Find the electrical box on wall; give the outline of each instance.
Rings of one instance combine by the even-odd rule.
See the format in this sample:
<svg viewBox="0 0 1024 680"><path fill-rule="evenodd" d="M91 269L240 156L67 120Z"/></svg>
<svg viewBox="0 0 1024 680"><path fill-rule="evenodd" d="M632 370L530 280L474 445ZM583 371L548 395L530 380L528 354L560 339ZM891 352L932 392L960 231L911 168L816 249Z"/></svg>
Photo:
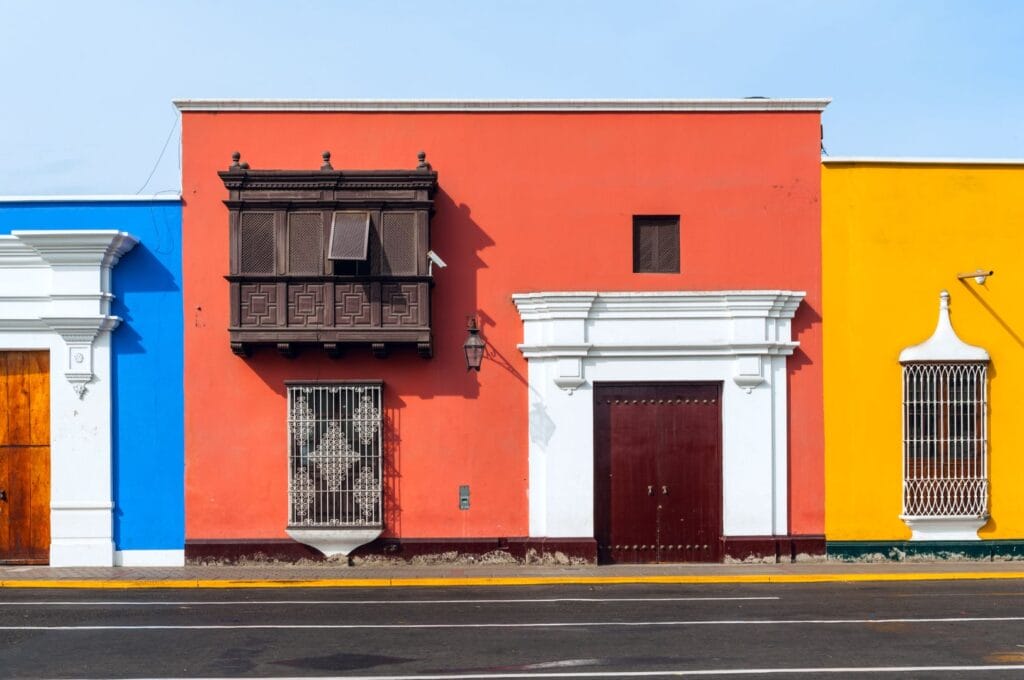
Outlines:
<svg viewBox="0 0 1024 680"><path fill-rule="evenodd" d="M460 485L459 490L459 510L468 510L470 506L470 489L469 485Z"/></svg>

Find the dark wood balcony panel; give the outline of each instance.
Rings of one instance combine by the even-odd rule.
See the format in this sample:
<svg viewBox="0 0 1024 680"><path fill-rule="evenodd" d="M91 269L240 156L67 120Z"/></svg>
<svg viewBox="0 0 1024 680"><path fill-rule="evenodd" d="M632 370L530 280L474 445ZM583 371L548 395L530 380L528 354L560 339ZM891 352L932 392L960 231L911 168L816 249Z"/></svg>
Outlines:
<svg viewBox="0 0 1024 680"><path fill-rule="evenodd" d="M380 283L374 282L361 283L357 282L339 282L334 284L334 326L339 327L380 327L381 323L380 290Z"/></svg>
<svg viewBox="0 0 1024 680"><path fill-rule="evenodd" d="M325 284L315 283L302 283L298 284L288 284L287 289L288 294L287 327L323 327L325 323Z"/></svg>
<svg viewBox="0 0 1024 680"><path fill-rule="evenodd" d="M416 343L430 341L430 328L369 329L294 329L284 328L271 330L261 329L232 328L228 330L232 342L259 344L273 344L286 342L304 344L336 343L341 344L364 344L377 342L390 343Z"/></svg>
<svg viewBox="0 0 1024 680"><path fill-rule="evenodd" d="M429 285L420 283L383 283L381 287L381 325L385 327L418 326L429 326Z"/></svg>
<svg viewBox="0 0 1024 680"><path fill-rule="evenodd" d="M319 342L318 338L328 333L331 342L393 342L404 331L412 331L413 342L422 342L423 334L430 332L430 283L425 281L406 281L387 283L380 281L317 281L289 282L285 276L276 281L244 282L240 280L231 282L236 309L232 309L232 334L237 331L256 332L246 336L245 342Z"/></svg>
<svg viewBox="0 0 1024 680"><path fill-rule="evenodd" d="M239 288L240 300L239 325L246 327L274 327L278 325L278 287L276 283L241 283L236 284Z"/></svg>
<svg viewBox="0 0 1024 680"><path fill-rule="evenodd" d="M396 345L413 343L424 358L432 355L430 295L433 283L429 273L430 223L438 177L421 152L414 169L376 170L334 170L328 151L321 155L318 170L253 170L236 152L227 171L219 173L226 189L231 251L229 260L230 316L229 332L232 350L246 356L255 345L274 345L283 356L291 356L303 346L319 345L333 358L352 345L368 345L376 356L384 357ZM330 244L346 232L338 230L338 213L364 213L363 250L332 248Z"/></svg>

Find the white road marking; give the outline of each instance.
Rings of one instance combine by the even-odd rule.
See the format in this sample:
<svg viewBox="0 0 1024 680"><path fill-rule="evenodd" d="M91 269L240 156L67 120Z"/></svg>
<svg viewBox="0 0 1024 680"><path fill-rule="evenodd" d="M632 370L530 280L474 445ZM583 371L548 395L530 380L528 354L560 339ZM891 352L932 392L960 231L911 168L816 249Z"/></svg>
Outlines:
<svg viewBox="0 0 1024 680"><path fill-rule="evenodd" d="M527 628L622 627L658 627L773 625L834 625L952 623L1023 622L1024 616L1001 617L882 618L876 619L787 619L648 621L619 622L609 621L498 623L457 624L449 623L414 624L222 624L188 625L159 624L145 625L89 625L47 626L35 625L13 626L0 626L0 631L108 631L159 630L365 630L434 629L476 629L487 628L504 629Z"/></svg>
<svg viewBox="0 0 1024 680"><path fill-rule="evenodd" d="M0 602L3 607L22 606L200 606L257 605L375 605L456 604L577 603L628 602L697 602L736 601L781 600L779 596L763 596L761 597L669 597L647 598L553 598L518 599L459 599L437 600L300 600L226 601L22 601Z"/></svg>
<svg viewBox="0 0 1024 680"><path fill-rule="evenodd" d="M861 667L771 668L714 669L644 671L620 671L513 673L426 674L406 675L341 676L326 677L321 676L320 680L493 680L531 678L638 678L661 677L728 676L811 674L908 674L933 673L962 673L1004 671L1024 671L1024 665L980 665L972 666L963 665L959 666L907 666ZM267 678L267 680L301 680L291 676ZM206 678L196 680L231 680L226 678Z"/></svg>
<svg viewBox="0 0 1024 680"><path fill-rule="evenodd" d="M566 660L543 662L520 666L525 670L538 670L556 668L576 667L583 666L596 666L607 665L607 662L599 659L570 659Z"/></svg>

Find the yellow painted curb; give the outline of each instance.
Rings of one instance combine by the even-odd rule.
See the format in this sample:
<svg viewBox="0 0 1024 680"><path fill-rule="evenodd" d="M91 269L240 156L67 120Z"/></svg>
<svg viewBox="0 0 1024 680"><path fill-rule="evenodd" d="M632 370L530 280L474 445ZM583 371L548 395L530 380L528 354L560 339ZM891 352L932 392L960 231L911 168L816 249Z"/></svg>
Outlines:
<svg viewBox="0 0 1024 680"><path fill-rule="evenodd" d="M174 580L90 580L86 579L34 580L29 579L0 581L0 588L46 589L210 589L343 588L514 586L545 585L611 585L634 584L686 585L703 584L758 584L928 581L971 580L1024 580L1024 572L991 572L891 573L870 573L768 574L641 576L468 577L368 578L293 580L289 579L269 580L190 579Z"/></svg>

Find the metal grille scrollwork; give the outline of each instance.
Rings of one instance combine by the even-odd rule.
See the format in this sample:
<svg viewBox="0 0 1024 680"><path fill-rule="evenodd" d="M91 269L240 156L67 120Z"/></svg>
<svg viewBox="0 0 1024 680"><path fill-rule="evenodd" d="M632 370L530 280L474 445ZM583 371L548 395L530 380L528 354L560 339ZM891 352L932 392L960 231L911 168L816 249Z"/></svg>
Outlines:
<svg viewBox="0 0 1024 680"><path fill-rule="evenodd" d="M339 384L289 385L288 390L289 474L289 527L373 527L382 525L382 389L380 384Z"/></svg>
<svg viewBox="0 0 1024 680"><path fill-rule="evenodd" d="M909 518L981 518L987 516L989 487L987 469L987 366L982 363L909 363L903 367L903 431L904 435L903 480L903 515Z"/></svg>

